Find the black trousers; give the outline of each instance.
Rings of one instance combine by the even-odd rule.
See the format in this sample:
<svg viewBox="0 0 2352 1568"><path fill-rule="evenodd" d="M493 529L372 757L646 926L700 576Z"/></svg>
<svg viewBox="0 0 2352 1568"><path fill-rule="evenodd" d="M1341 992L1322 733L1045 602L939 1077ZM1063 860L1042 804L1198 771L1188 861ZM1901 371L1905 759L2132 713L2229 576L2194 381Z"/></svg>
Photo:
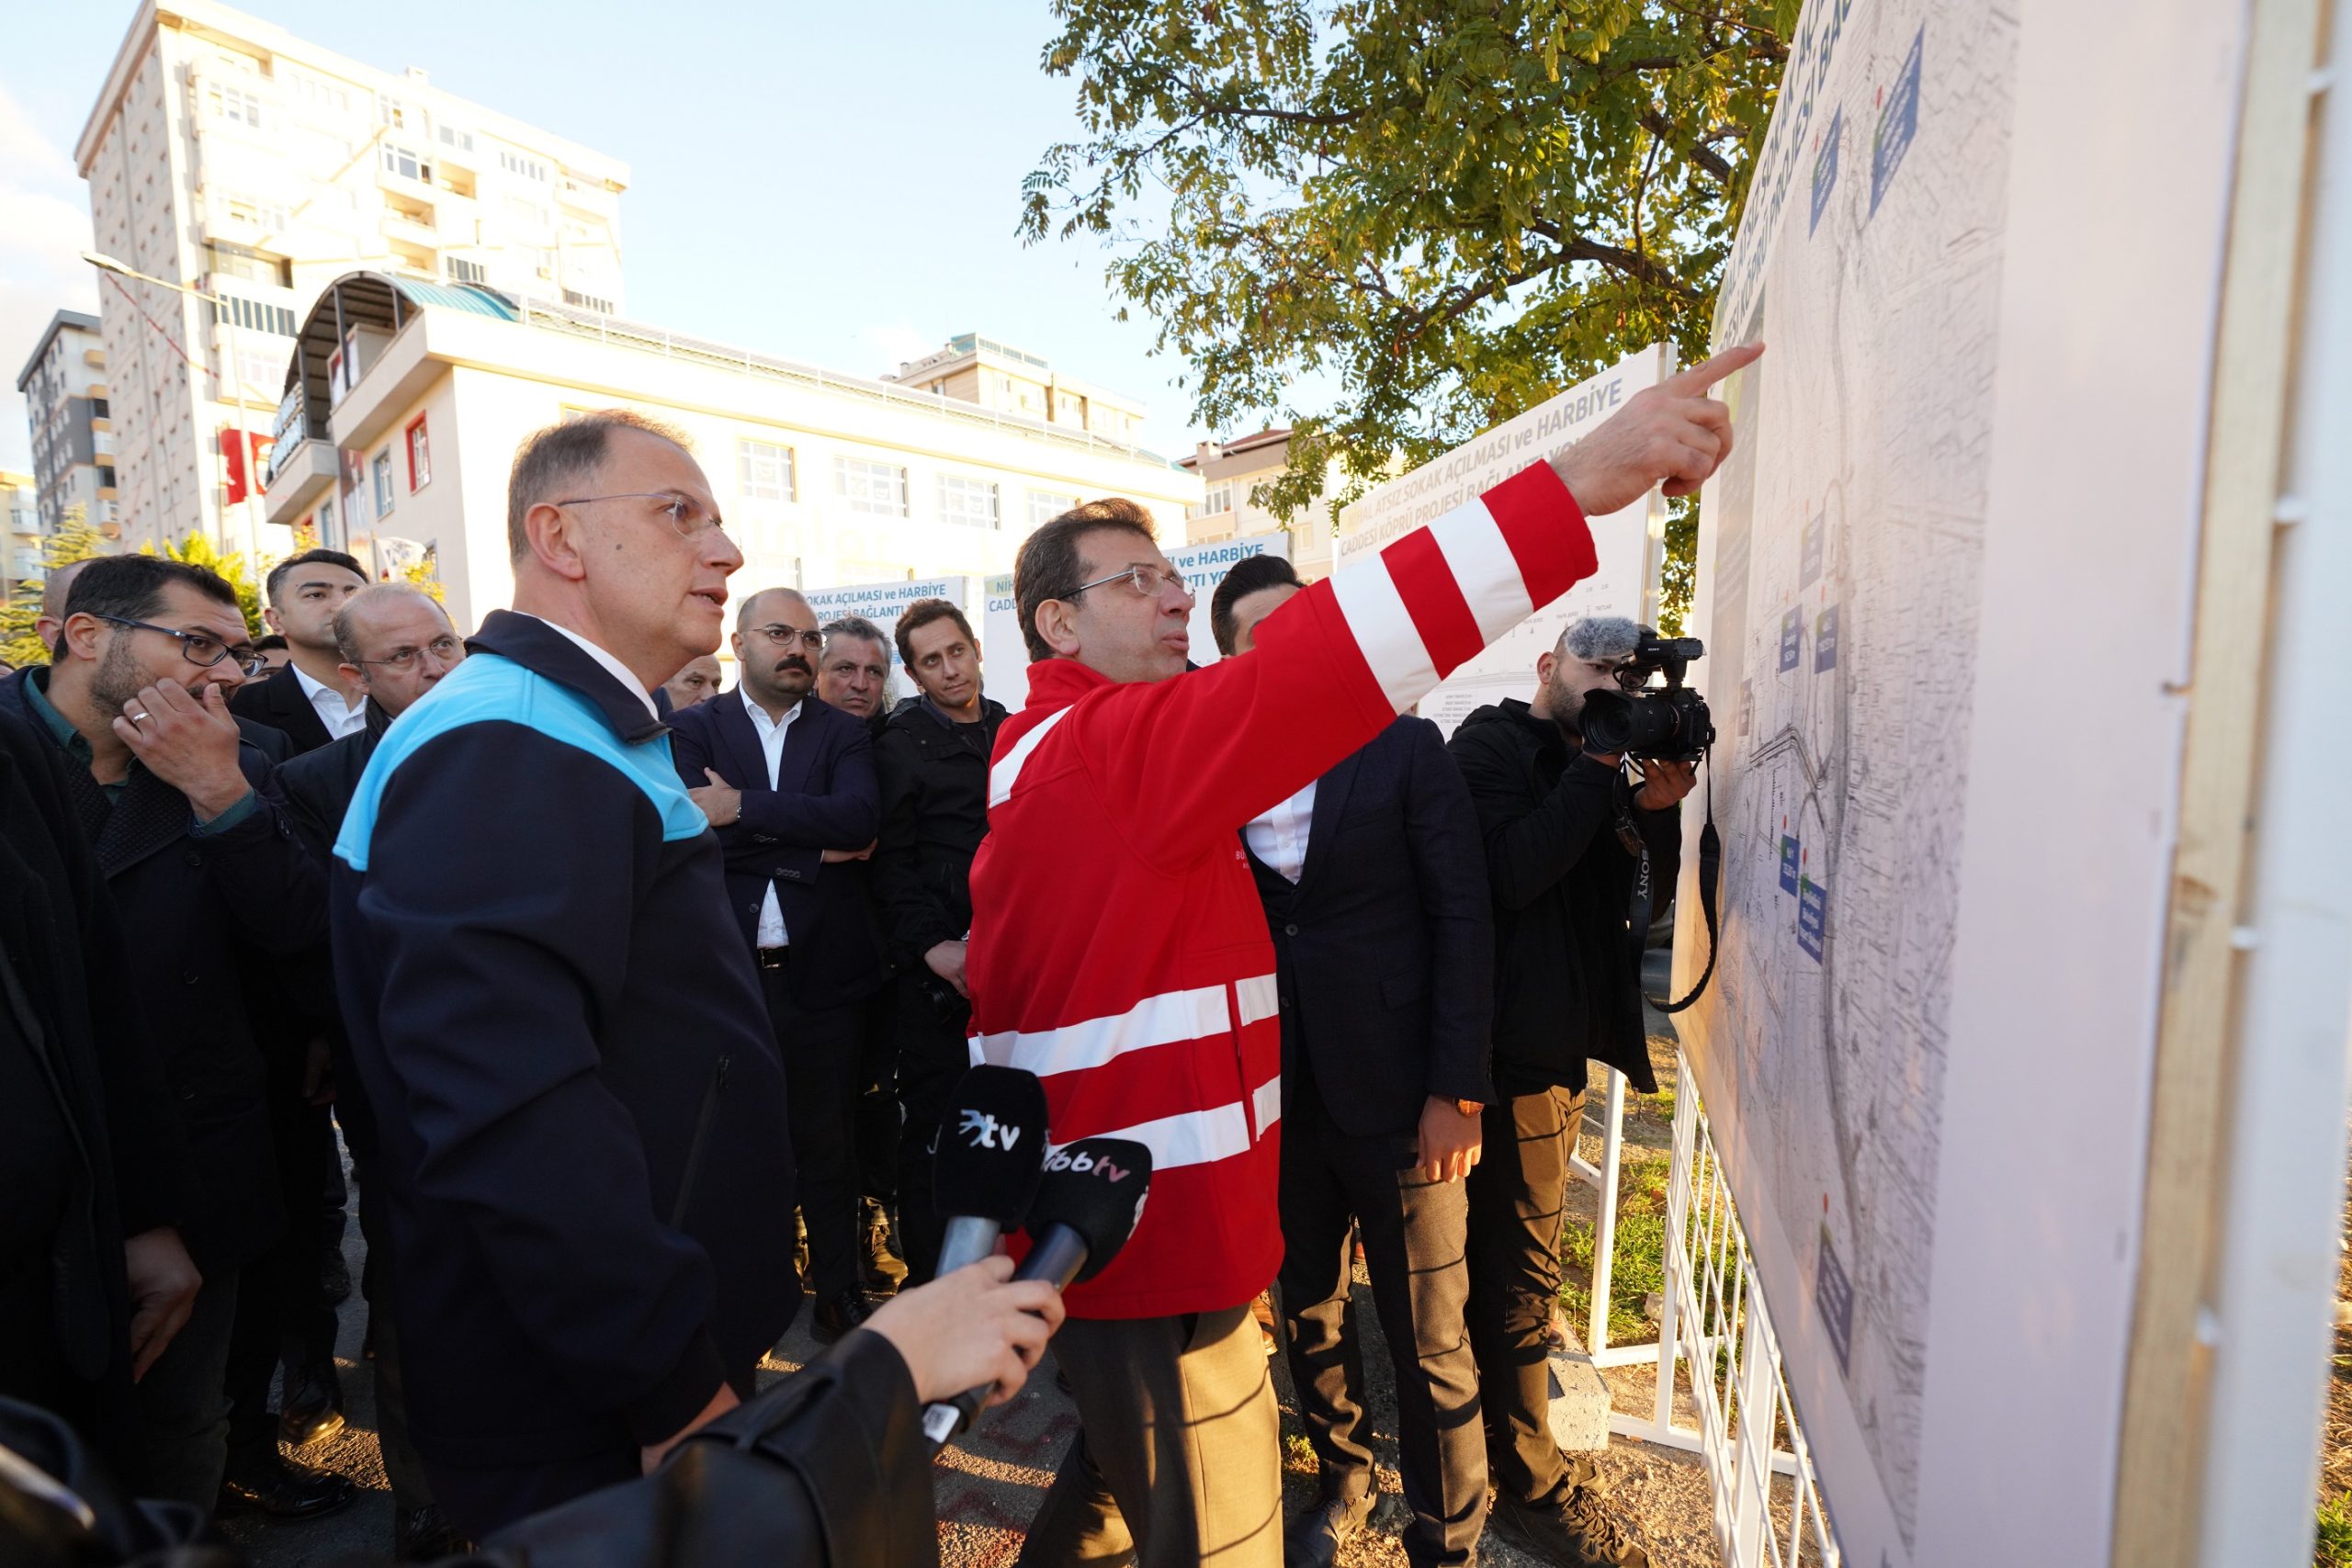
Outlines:
<svg viewBox="0 0 2352 1568"><path fill-rule="evenodd" d="M1285 1080L1278 1203L1286 1252L1279 1277L1293 1380L1327 1496L1368 1495L1375 1486L1366 1416L1362 1343L1351 1295L1351 1221L1361 1231L1377 1312L1395 1370L1402 1484L1414 1517L1404 1537L1408 1560L1417 1565L1472 1563L1486 1513L1487 1463L1480 1422L1476 1369L1464 1325L1468 1200L1463 1182L1430 1182L1416 1166L1417 1142L1411 1134L1372 1137L1351 1135L1332 1120L1310 1077Z"/></svg>
<svg viewBox="0 0 2352 1568"><path fill-rule="evenodd" d="M786 1076L788 1125L795 1156L798 1202L808 1238L811 1288L820 1301L858 1288L861 1276L858 1236L860 1190L854 1149L853 1124L857 1096L860 1008L854 1004L819 1009L806 1008L792 995L790 948L764 950L759 954L760 976Z"/></svg>
<svg viewBox="0 0 2352 1568"><path fill-rule="evenodd" d="M859 1073L854 1135L854 1153L862 1196L887 1206L898 1201L897 1177L902 1119L896 1071L897 1042L893 1020L896 997L895 983L859 1004Z"/></svg>
<svg viewBox="0 0 2352 1568"><path fill-rule="evenodd" d="M1570 1157L1582 1113L1583 1094L1555 1089L1502 1100L1484 1111L1482 1159L1468 1179L1470 1286L1467 1319L1479 1372L1489 1467L1497 1491L1521 1502L1555 1497L1572 1483L1549 1423L1548 1325L1562 1281L1559 1253Z"/></svg>
<svg viewBox="0 0 2352 1568"><path fill-rule="evenodd" d="M967 1032L970 1010L957 998L954 1007L942 1007L934 991L922 982L932 977L926 969L923 976L902 975L894 979L894 1021L898 1043L898 1085L904 1118L898 1152L899 1232L908 1271L905 1284L910 1288L933 1279L944 1225L935 1204L933 1166L936 1139L957 1087L969 1064Z"/></svg>

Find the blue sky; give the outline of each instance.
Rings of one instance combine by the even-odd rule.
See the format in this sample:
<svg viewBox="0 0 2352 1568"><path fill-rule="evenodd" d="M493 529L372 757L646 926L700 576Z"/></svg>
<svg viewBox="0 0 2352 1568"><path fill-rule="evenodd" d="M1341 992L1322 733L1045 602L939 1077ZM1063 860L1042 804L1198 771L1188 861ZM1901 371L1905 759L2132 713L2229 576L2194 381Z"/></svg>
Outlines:
<svg viewBox="0 0 2352 1568"><path fill-rule="evenodd" d="M1171 457L1192 449L1189 399L1170 384L1174 362L1151 356L1148 321L1119 322L1102 275L1106 254L1091 241L1023 247L1014 235L1023 178L1049 142L1074 135L1074 81L1045 76L1036 62L1053 27L1043 0L977 0L851 7L676 0L662 6L581 0L555 8L495 0L406 0L397 7L250 0L240 8L382 70L424 67L436 85L628 162L632 181L622 205L628 314L673 329L872 376L967 330L994 336L1148 403L1146 443ZM89 244L86 197L70 153L135 7L129 0L77 0L73 5L12 6L0 81L0 467L24 468L29 442L14 378L53 309L96 309L96 284L74 254Z"/></svg>

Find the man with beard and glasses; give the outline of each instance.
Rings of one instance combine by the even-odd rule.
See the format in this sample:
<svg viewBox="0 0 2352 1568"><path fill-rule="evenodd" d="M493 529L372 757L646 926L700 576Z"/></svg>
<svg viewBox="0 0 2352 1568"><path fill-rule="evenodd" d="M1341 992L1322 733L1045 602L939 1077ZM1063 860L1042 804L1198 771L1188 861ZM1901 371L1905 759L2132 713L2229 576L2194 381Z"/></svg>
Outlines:
<svg viewBox="0 0 2352 1568"><path fill-rule="evenodd" d="M1629 783L1620 755L1595 753L1582 739L1580 721L1587 694L1612 689L1645 629L1618 616L1575 621L1537 664L1538 689L1532 703L1510 699L1472 712L1448 742L1478 812L1493 898L1495 969L1492 1074L1498 1097L1483 1111L1485 1156L1469 1176L1469 1330L1477 1362L1495 1503L1489 1518L1495 1534L1549 1562L1640 1565L1648 1560L1595 1494L1591 1461L1563 1455L1548 1424L1548 1331L1561 1280L1558 1247L1569 1168L1582 1115L1588 1056L1623 1071L1637 1091L1655 1091L1628 915L1642 850L1649 856L1654 886L1672 887L1679 848L1679 805L1693 785L1694 764L1645 761Z"/></svg>
<svg viewBox="0 0 2352 1568"><path fill-rule="evenodd" d="M0 700L64 752L73 807L119 912L143 1012L153 1021L168 1087L184 1119L194 1178L181 1231L204 1283L186 1327L138 1385L143 1436L132 1479L142 1494L305 1517L344 1506L353 1495L346 1481L286 1461L273 1440L228 1465L225 1399L242 1270L266 1253L286 1226L266 1100L266 1072L248 976L271 972L324 938L324 874L295 836L268 760L242 732L226 698L259 663L232 587L208 570L136 554L89 562L66 599L51 666L10 677Z"/></svg>
<svg viewBox="0 0 2352 1568"><path fill-rule="evenodd" d="M732 641L741 682L737 694L673 715L673 757L678 774L719 836L732 913L755 958L786 1077L800 1208L807 1227L817 1337L829 1342L862 1323L871 1311L862 1292L858 1234L859 1191L851 1133L858 1080L862 1004L881 984L881 970L866 908L865 860L877 831L878 795L866 725L815 695L816 662L824 642L815 613L798 592L775 587L743 601ZM734 1201L757 1203L772 1195L738 1192Z"/></svg>

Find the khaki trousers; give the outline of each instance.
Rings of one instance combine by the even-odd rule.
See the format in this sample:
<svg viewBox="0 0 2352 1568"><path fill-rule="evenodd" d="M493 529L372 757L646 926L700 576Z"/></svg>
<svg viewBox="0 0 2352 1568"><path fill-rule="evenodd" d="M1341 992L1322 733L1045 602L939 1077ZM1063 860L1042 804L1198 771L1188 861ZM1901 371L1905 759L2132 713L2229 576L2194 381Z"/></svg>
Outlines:
<svg viewBox="0 0 2352 1568"><path fill-rule="evenodd" d="M1069 1378L1083 1424L1031 1528L1019 1562L1037 1568L1136 1562L1139 1568L1280 1568L1283 1533L1278 1413L1259 1330L1246 1304L1219 1312L1131 1320L1068 1320L1052 1345Z"/></svg>

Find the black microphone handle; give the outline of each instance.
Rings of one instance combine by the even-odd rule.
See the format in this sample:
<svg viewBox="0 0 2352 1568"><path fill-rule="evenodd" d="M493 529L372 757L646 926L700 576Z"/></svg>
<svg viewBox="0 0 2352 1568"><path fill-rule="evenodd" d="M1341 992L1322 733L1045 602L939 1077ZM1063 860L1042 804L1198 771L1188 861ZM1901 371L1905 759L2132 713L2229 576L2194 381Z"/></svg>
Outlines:
<svg viewBox="0 0 2352 1568"><path fill-rule="evenodd" d="M1046 1280L1059 1292L1066 1289L1089 1259L1090 1245L1080 1233L1066 1224L1051 1224L1013 1274L1012 1280ZM966 1391L950 1401L931 1404L923 1413L922 1427L935 1447L942 1447L970 1426L993 1385L984 1385Z"/></svg>

